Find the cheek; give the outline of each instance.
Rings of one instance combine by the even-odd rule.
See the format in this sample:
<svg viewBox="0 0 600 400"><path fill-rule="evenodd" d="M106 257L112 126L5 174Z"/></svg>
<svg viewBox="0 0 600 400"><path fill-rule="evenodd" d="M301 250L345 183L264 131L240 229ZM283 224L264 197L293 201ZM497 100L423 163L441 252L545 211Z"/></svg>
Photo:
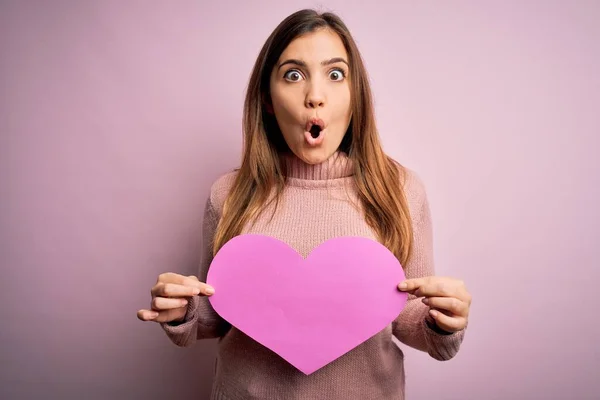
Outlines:
<svg viewBox="0 0 600 400"><path fill-rule="evenodd" d="M340 123L347 123L349 119L351 112L351 96L349 88L345 88L337 94L339 100L336 103L335 112L339 119Z"/></svg>
<svg viewBox="0 0 600 400"><path fill-rule="evenodd" d="M273 109L276 117L280 122L284 123L290 119L291 115L292 108L291 99L287 96L281 91L273 90L271 96Z"/></svg>
<svg viewBox="0 0 600 400"><path fill-rule="evenodd" d="M299 140L294 133L295 120L294 113L295 109L292 98L290 98L289 93L285 93L285 91L279 90L275 87L271 91L271 102L274 116L281 132L287 143L291 146L292 141Z"/></svg>

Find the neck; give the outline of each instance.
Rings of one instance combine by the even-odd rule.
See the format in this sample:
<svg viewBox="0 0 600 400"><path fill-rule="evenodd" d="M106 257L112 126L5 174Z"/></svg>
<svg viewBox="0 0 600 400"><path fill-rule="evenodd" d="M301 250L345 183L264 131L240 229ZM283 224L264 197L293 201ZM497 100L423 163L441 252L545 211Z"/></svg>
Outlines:
<svg viewBox="0 0 600 400"><path fill-rule="evenodd" d="M285 175L289 178L304 180L311 180L318 181L345 178L352 176L353 170L351 161L345 153L338 151L323 162L318 164L308 164L296 156L292 153L287 153L282 156L283 166Z"/></svg>

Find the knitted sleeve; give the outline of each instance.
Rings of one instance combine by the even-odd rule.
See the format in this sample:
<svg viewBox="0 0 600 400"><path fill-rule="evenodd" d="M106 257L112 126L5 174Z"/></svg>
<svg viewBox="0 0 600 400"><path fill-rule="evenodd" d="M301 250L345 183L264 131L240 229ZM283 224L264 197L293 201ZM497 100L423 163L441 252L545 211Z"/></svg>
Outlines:
<svg viewBox="0 0 600 400"><path fill-rule="evenodd" d="M418 350L426 352L436 360L449 360L457 354L464 337L465 329L451 334L436 332L427 323L429 307L422 303L421 299L409 294L407 305L393 323L393 333L399 341ZM435 275L433 252L433 241L431 215L428 199L422 184L419 179L414 175L408 179L413 181L408 184L413 187L409 195L414 197L415 210L413 214L413 253L405 268L405 272L407 279L417 278Z"/></svg>
<svg viewBox="0 0 600 400"><path fill-rule="evenodd" d="M178 323L161 323L162 327L171 341L177 345L183 347L191 346L197 339L220 338L229 329L230 325L225 321L215 312L206 296L195 296L188 302L187 312L183 321ZM200 281L206 282L209 267L212 260L212 247L214 236L219 219L218 213L213 206L212 199L208 198L204 211L203 228L203 235L201 253L201 259L198 277Z"/></svg>

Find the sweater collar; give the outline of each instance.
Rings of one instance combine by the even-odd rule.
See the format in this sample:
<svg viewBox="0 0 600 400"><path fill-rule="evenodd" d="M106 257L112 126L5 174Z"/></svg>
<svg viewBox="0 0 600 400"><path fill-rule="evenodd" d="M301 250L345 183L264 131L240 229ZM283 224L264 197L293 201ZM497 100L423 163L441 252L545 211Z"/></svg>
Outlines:
<svg viewBox="0 0 600 400"><path fill-rule="evenodd" d="M354 174L352 162L345 152L338 151L323 162L318 164L307 164L292 153L287 153L282 155L283 166L285 175L289 178L304 180L327 180L351 177Z"/></svg>

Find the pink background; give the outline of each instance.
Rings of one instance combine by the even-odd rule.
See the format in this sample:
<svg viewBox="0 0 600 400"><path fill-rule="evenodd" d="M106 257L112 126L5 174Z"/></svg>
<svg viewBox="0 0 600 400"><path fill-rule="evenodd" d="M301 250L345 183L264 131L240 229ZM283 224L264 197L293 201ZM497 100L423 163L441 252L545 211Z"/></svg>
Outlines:
<svg viewBox="0 0 600 400"><path fill-rule="evenodd" d="M149 303L149 290L160 272L194 273L198 261L202 206L212 180L238 163L241 145L240 122L244 88L260 46L278 22L296 9L319 4L299 1L242 2L84 1L3 1L0 7L0 266L1 399L49 398L123 399L206 398L210 388L215 342L207 341L187 350L174 347L156 324L137 321L135 312ZM351 28L364 55L372 80L381 132L387 152L419 172L427 185L434 217L438 274L463 277L474 295L470 328L460 354L444 364L407 348L408 399L592 399L600 393L600 320L598 316L600 163L596 157L600 146L600 2L538 1L370 2L339 0L320 4L339 12Z"/></svg>

